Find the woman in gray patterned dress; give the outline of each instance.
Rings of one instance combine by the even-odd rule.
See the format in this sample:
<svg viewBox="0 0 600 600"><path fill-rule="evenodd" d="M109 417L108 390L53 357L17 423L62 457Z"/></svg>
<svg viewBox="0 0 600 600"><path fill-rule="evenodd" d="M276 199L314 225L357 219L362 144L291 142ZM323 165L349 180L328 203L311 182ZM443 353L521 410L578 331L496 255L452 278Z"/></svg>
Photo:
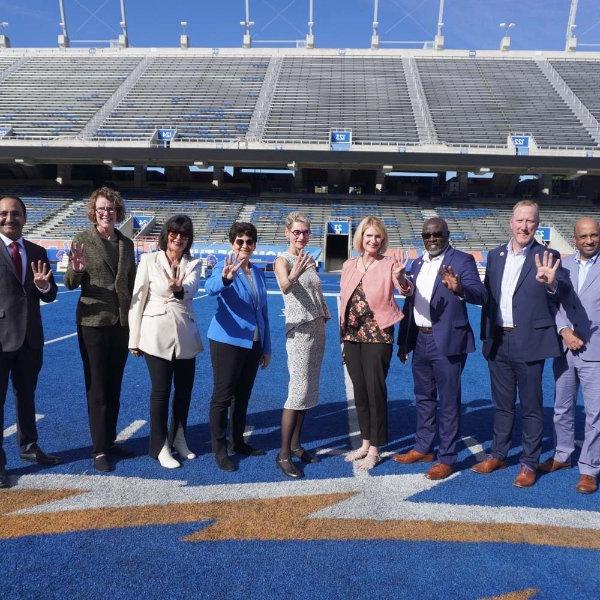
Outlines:
<svg viewBox="0 0 600 600"><path fill-rule="evenodd" d="M286 345L290 378L287 399L283 410L281 432L281 448L276 460L278 466L287 477L298 478L303 475L291 460L292 455L307 463L319 462L317 458L302 447L300 441L301 432L306 410L313 407L318 403L320 372L325 343L325 321L330 318L313 258L304 251L310 237L310 220L299 212L291 212L286 219L285 234L289 241L289 250L275 260L275 273L283 296L285 309Z"/></svg>

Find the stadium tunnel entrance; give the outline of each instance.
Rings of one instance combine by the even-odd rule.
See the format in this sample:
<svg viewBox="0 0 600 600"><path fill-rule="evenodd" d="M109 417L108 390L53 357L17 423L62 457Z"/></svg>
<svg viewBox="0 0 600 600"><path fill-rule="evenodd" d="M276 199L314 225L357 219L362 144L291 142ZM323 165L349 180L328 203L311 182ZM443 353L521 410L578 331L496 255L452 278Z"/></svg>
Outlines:
<svg viewBox="0 0 600 600"><path fill-rule="evenodd" d="M345 260L349 258L351 250L351 220L343 219L345 220L328 221L327 224L324 248L324 259L325 271L340 271Z"/></svg>

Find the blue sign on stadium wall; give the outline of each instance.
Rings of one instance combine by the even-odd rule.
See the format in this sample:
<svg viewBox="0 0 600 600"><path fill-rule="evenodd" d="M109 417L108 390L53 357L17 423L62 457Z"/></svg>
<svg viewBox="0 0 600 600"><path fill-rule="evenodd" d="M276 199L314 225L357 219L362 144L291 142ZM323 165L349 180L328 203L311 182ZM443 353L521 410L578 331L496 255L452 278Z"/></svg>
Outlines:
<svg viewBox="0 0 600 600"><path fill-rule="evenodd" d="M340 235L350 235L350 221L329 221L327 224L327 234Z"/></svg>
<svg viewBox="0 0 600 600"><path fill-rule="evenodd" d="M142 229L149 223L152 218L153 217L147 216L136 215L134 216L133 217L133 225L134 229Z"/></svg>
<svg viewBox="0 0 600 600"><path fill-rule="evenodd" d="M338 151L347 151L351 149L352 141L352 132L349 130L332 130L330 133L330 146L331 150Z"/></svg>
<svg viewBox="0 0 600 600"><path fill-rule="evenodd" d="M170 128L157 128L157 141L167 142L172 141L175 137L176 133L176 129Z"/></svg>
<svg viewBox="0 0 600 600"><path fill-rule="evenodd" d="M214 244L208 245L200 243L194 243L190 252L194 258L199 258L210 259L211 263L224 258L232 252L231 244ZM277 257L288 250L288 245L278 244L280 245L259 245L253 254L252 261L256 263L273 263ZM321 247L308 246L305 249L318 263L321 255Z"/></svg>
<svg viewBox="0 0 600 600"><path fill-rule="evenodd" d="M537 237L544 242L550 242L551 240L551 228L549 227L538 227L536 231L536 237Z"/></svg>
<svg viewBox="0 0 600 600"><path fill-rule="evenodd" d="M517 155L528 155L530 146L530 136L511 136L512 142L516 150Z"/></svg>

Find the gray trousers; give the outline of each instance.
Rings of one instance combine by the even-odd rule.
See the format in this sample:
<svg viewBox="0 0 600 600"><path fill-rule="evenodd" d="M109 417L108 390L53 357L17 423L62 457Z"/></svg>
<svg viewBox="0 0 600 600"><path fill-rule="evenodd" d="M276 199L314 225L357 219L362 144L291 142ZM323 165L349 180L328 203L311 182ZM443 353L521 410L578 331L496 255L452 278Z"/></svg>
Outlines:
<svg viewBox="0 0 600 600"><path fill-rule="evenodd" d="M578 389L581 384L584 401L585 419L585 434L578 465L581 474L596 476L600 473L600 362L592 361L585 361L570 351L553 361L553 369L556 383L555 390L554 424L555 442L555 461L568 462L575 448L575 411Z"/></svg>

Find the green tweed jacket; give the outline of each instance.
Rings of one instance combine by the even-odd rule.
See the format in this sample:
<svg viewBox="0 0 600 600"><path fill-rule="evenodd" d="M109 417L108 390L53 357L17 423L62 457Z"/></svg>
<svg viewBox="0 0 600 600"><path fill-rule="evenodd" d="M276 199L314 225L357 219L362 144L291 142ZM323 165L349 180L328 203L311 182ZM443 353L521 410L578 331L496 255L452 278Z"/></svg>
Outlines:
<svg viewBox="0 0 600 600"><path fill-rule="evenodd" d="M136 271L133 241L115 229L118 240L119 255L117 272L113 270L107 253L95 226L76 234L73 241L84 246L86 258L86 270L82 273L77 273L69 266L64 278L65 287L70 290L81 286L81 294L77 309L77 323L86 326L109 326L118 323L125 327L128 325L128 317Z"/></svg>

